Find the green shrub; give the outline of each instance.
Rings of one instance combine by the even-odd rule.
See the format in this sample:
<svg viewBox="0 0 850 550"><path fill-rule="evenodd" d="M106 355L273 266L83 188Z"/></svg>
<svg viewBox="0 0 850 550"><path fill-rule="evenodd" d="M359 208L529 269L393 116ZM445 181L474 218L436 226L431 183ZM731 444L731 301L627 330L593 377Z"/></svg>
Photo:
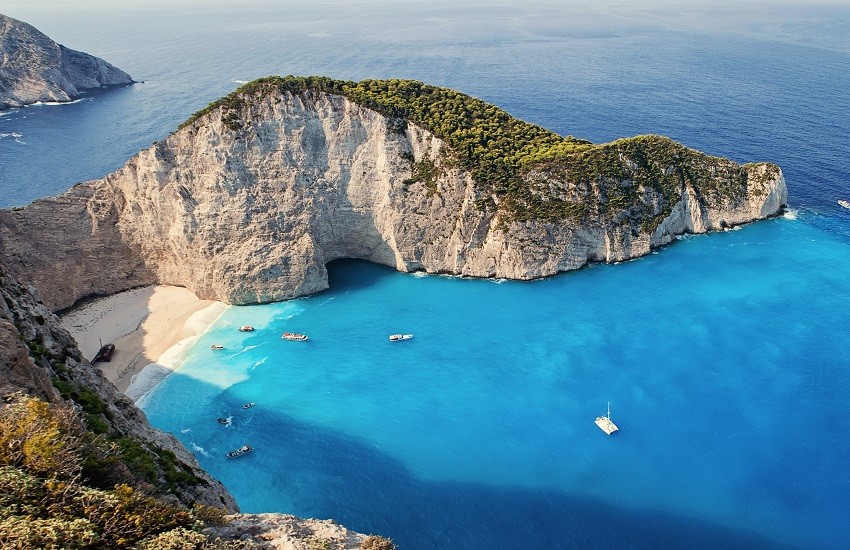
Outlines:
<svg viewBox="0 0 850 550"><path fill-rule="evenodd" d="M85 412L91 414L103 414L108 410L106 405L98 395L93 391L86 387L80 387L75 396L74 400L81 405Z"/></svg>
<svg viewBox="0 0 850 550"><path fill-rule="evenodd" d="M30 354L36 359L40 359L45 357L49 357L49 350L40 342L36 340L25 340L26 344L30 350Z"/></svg>
<svg viewBox="0 0 850 550"><path fill-rule="evenodd" d="M159 460L159 464L165 476L167 485L167 489L172 491L181 485L196 485L201 481L191 472L186 470L177 460L173 452L165 449L159 449L157 453Z"/></svg>
<svg viewBox="0 0 850 550"><path fill-rule="evenodd" d="M250 546L239 543L231 544L208 540L206 536L193 530L203 528L207 523L203 518L184 508L168 504L139 492L126 485L119 485L111 490L95 489L81 485L74 480L41 479L16 467L0 466L0 548L132 548L210 548L242 548Z"/></svg>
<svg viewBox="0 0 850 550"><path fill-rule="evenodd" d="M156 480L158 471L155 460L151 452L143 445L138 441L129 437L123 437L115 440L119 450L122 460L132 472L136 474L142 479L153 484Z"/></svg>
<svg viewBox="0 0 850 550"><path fill-rule="evenodd" d="M39 475L50 475L61 478L69 478L78 474L81 467L82 427L72 407L64 405L50 405L43 401L20 394L13 397L9 405L0 409L0 464L18 466Z"/></svg>
<svg viewBox="0 0 850 550"><path fill-rule="evenodd" d="M66 399L72 399L72 394L74 391L74 386L54 375L51 379L53 386L59 391L61 396Z"/></svg>
<svg viewBox="0 0 850 550"><path fill-rule="evenodd" d="M66 550L90 548L98 541L98 535L93 524L84 518L68 519L49 518L45 519L17 516L0 517L0 548L32 548Z"/></svg>
<svg viewBox="0 0 850 550"><path fill-rule="evenodd" d="M84 418L87 426L94 434L103 434L109 432L109 426L101 417L101 416L90 413L85 413Z"/></svg>

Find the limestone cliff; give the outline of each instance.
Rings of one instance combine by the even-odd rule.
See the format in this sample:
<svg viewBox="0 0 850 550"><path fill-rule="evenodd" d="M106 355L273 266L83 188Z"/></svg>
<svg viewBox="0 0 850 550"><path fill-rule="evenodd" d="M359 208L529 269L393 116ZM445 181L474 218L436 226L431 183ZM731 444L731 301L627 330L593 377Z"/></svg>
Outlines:
<svg viewBox="0 0 850 550"><path fill-rule="evenodd" d="M59 197L40 200L24 208L0 212L0 256L21 279L32 283L51 310L62 309L89 295L102 295L156 282L187 287L199 296L239 304L274 301L314 293L327 287L326 263L339 258L360 258L406 271L420 270L469 276L533 279L580 267L591 261L615 262L643 255L683 233L721 229L773 215L786 203L787 190L779 167L767 163L744 165L702 154L658 136L642 136L596 146L580 140L561 138L479 102L505 128L540 134L549 149L525 147L523 161L504 162L488 141L486 125L479 157L467 156L448 142L458 133L442 128L443 138L416 122L418 113L360 99L346 83L316 84L270 79L248 86L203 111L169 137L136 155L122 168L104 178L80 184ZM486 172L472 161L480 157L491 164Z"/></svg>
<svg viewBox="0 0 850 550"><path fill-rule="evenodd" d="M30 25L7 16L0 14L0 110L43 101L67 102L79 97L79 90L134 83L130 76L102 59L58 44Z"/></svg>

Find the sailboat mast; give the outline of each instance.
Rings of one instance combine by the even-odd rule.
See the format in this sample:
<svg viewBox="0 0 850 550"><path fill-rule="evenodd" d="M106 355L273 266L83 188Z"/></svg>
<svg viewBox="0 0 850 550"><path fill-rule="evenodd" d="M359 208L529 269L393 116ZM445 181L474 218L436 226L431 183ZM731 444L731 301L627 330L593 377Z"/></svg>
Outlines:
<svg viewBox="0 0 850 550"><path fill-rule="evenodd" d="M608 409L607 416L610 420L610 400L608 403Z"/></svg>

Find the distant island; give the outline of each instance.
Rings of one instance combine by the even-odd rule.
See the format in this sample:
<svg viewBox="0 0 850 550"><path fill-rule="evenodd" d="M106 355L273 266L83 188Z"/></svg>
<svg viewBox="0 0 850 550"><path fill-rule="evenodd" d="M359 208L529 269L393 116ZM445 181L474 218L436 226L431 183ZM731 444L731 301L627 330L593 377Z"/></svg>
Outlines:
<svg viewBox="0 0 850 550"><path fill-rule="evenodd" d="M602 144L560 135L512 117L500 108L458 92L408 80L339 81L323 77L266 77L247 84L193 115L171 135L131 158L125 166L100 180L80 184L58 197L39 200L24 208L0 212L0 259L20 278L34 285L47 306L57 311L85 298L157 283L187 287L201 298L239 304L279 301L327 289L327 262L341 258L365 259L401 270L530 280L581 267L593 261L616 262L643 255L683 234L722 229L774 215L786 204L787 191L780 167L768 163L738 164L727 159L709 156L660 136L639 136Z"/></svg>
<svg viewBox="0 0 850 550"><path fill-rule="evenodd" d="M0 13L0 110L41 102L68 102L79 98L81 90L134 83L131 76L102 59L58 44L29 24L7 16Z"/></svg>

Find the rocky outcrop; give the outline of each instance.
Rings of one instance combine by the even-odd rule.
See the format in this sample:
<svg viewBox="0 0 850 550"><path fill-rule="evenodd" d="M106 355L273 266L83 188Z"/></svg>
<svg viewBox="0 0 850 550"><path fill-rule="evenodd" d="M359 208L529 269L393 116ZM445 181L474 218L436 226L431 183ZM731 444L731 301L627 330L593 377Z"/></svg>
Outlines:
<svg viewBox="0 0 850 550"><path fill-rule="evenodd" d="M331 520L304 519L284 514L236 514L228 517L228 522L225 526L209 528L204 532L214 538L219 537L225 540L237 540L248 541L262 548L281 550L312 550L316 548L331 550L353 550L364 548L375 550L390 549L395 548L388 540L373 536L369 537L349 530Z"/></svg>
<svg viewBox="0 0 850 550"><path fill-rule="evenodd" d="M531 279L581 267L591 261L617 262L642 255L684 233L721 229L773 215L786 203L787 189L779 167L768 164L741 165L692 151L659 136L646 136L595 147L591 152L599 165L616 163L615 172L586 176L563 163L539 162L522 173L529 203L577 205L576 215L513 217L500 201L455 162L445 141L415 123L393 119L341 95L308 89L299 93L269 89L244 93L234 105L214 107L170 136L135 156L122 168L104 178L78 185L59 197L40 200L23 209L0 212L0 255L21 279L33 284L51 310L66 308L82 297L107 294L155 282L188 287L200 297L242 304L282 300L316 292L328 287L326 263L339 258L360 258L406 271L420 270L469 276ZM570 161L581 168L583 156Z"/></svg>
<svg viewBox="0 0 850 550"><path fill-rule="evenodd" d="M102 59L58 44L30 25L7 16L0 14L0 110L43 101L67 102L79 97L79 90L134 83L130 76Z"/></svg>

